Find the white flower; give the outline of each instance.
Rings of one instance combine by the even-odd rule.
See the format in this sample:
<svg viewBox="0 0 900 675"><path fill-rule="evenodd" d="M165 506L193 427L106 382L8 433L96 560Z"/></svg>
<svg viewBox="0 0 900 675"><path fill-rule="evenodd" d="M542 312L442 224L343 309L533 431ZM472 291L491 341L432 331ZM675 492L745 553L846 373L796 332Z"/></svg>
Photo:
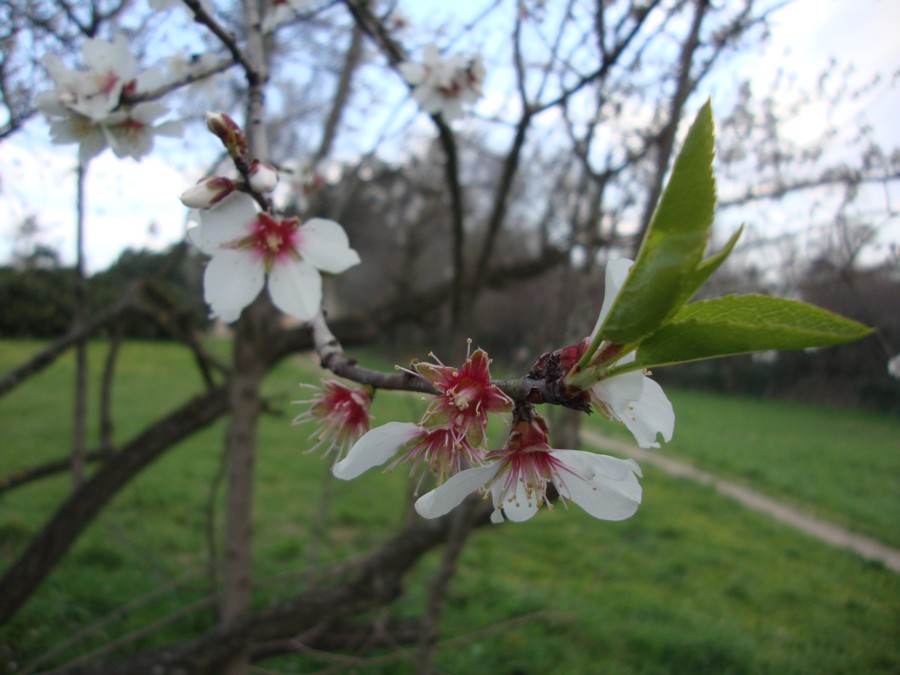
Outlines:
<svg viewBox="0 0 900 675"><path fill-rule="evenodd" d="M660 433L666 442L672 439L674 428L674 412L670 402L659 385L650 378L637 371L632 371L602 379L589 388L591 401L595 408L607 417L622 422L633 434L641 448L660 447L657 437ZM602 325L627 277L633 261L624 258L611 260L606 269L606 279L603 304L596 325L588 341L593 339ZM635 360L635 353L631 352L616 362L621 365Z"/></svg>
<svg viewBox="0 0 900 675"><path fill-rule="evenodd" d="M102 129L110 146L118 158L130 157L138 160L152 151L155 135L178 137L182 135L182 123L175 121L169 121L154 125L156 119L167 113L167 107L157 102L148 102L120 109L110 114L102 125Z"/></svg>
<svg viewBox="0 0 900 675"><path fill-rule="evenodd" d="M511 521L523 521L531 518L544 503L550 506L547 496L547 485L552 483L563 500L571 500L593 517L606 520L624 520L634 514L641 503L642 491L637 477L642 475L639 466L632 460L625 460L583 451L551 449L546 441L546 425L540 417L530 422L520 421L513 430L506 448L488 454L488 464L457 473L435 489L419 498L415 504L416 511L425 518L437 518L447 513L461 503L469 494L481 488L490 493L495 510L490 519L496 523L502 522L504 516Z"/></svg>
<svg viewBox="0 0 900 675"><path fill-rule="evenodd" d="M72 112L64 117L52 117L48 119L50 128L51 141L55 144L64 145L76 143L79 145L79 159L82 164L86 164L89 160L98 155L107 147L107 138L102 125L82 115Z"/></svg>
<svg viewBox="0 0 900 675"><path fill-rule="evenodd" d="M128 48L128 43L125 37L119 33L111 43L100 39L90 39L85 42L82 49L83 62L87 69L79 73L77 100L67 106L76 112L96 121L101 121L114 109L118 106L123 90L126 85L135 81L138 73L137 63Z"/></svg>
<svg viewBox="0 0 900 675"><path fill-rule="evenodd" d="M893 356L888 362L887 368L889 375L894 378L900 380L900 354Z"/></svg>
<svg viewBox="0 0 900 675"><path fill-rule="evenodd" d="M422 108L432 115L440 114L448 122L463 116L463 106L474 103L482 94L482 88L485 72L480 56L470 59L458 56L442 60L436 46L432 44L425 47L423 63L404 62L399 65L399 70L408 83L414 87L412 95Z"/></svg>
<svg viewBox="0 0 900 675"><path fill-rule="evenodd" d="M234 193L213 208L199 212L200 226L189 230L189 239L204 253L212 257L204 273L204 295L214 314L227 322L237 321L243 309L253 301L263 287L268 275L268 290L273 302L281 311L302 321L308 321L319 311L322 297L320 272L337 274L360 262L358 254L351 248L343 228L333 221L316 218L301 224L297 218L279 220L266 213L259 213L252 198L242 193Z"/></svg>
<svg viewBox="0 0 900 675"><path fill-rule="evenodd" d="M119 34L112 43L97 39L87 40L82 49L82 57L86 70L69 70L52 54L45 55L42 62L56 85L53 90L39 94L36 99L37 106L48 119L53 142L59 144L78 143L80 159L83 163L100 153L109 144L119 157L130 156L137 159L151 151L153 134L180 135L180 126L170 122L157 126L151 124L167 110L160 102L121 107L123 95L133 96L150 91L163 83L163 72L153 68L138 74L136 61L128 50L128 41Z"/></svg>

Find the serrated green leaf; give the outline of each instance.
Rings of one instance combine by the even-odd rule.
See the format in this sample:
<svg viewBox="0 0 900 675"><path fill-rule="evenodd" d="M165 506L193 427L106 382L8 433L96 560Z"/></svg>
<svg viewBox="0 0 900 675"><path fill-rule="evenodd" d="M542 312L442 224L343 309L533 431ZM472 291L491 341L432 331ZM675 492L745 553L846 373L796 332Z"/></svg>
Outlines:
<svg viewBox="0 0 900 675"><path fill-rule="evenodd" d="M653 367L771 349L779 350L829 346L851 342L870 333L871 329L861 324L815 306L796 301L760 295L732 296L688 304L669 322L640 344L635 361L627 365L627 370Z"/></svg>
<svg viewBox="0 0 900 675"><path fill-rule="evenodd" d="M682 290L681 295L677 304L682 307L684 303L689 302L697 292L720 266L730 254L735 246L743 230L743 225L732 235L732 236L723 248L717 253L700 262L688 283Z"/></svg>
<svg viewBox="0 0 900 675"><path fill-rule="evenodd" d="M671 176L652 219L634 265L601 330L603 338L622 344L637 342L654 331L683 304L684 289L690 285L707 244L715 205L715 181L712 169L714 149L714 133L711 106L708 101L698 113L674 165Z"/></svg>

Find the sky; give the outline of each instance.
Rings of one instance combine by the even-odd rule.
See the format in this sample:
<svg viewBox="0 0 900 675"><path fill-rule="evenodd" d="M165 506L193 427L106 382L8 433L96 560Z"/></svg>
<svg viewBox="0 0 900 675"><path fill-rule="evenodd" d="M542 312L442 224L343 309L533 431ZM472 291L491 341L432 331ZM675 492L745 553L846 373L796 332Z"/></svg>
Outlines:
<svg viewBox="0 0 900 675"><path fill-rule="evenodd" d="M168 157L184 157L185 149L194 147L190 141L158 138L155 152L141 161L119 160L109 150L91 162L87 185L86 264L91 273L109 267L125 247L161 249L183 238L188 215L177 196L201 176L202 168L185 166L185 160L173 161ZM747 52L733 66L751 74L762 84L769 81L780 64L798 73L800 81L811 81L834 59L854 63L860 76L881 71L888 77L900 69L900 45L894 36L900 23L900 3L895 0L798 0L775 15L771 39L763 52ZM16 228L27 215L36 215L42 226L41 241L59 250L65 263L74 261L75 146L54 146L49 143L46 124L38 118L0 146L0 262L10 260ZM900 106L900 86L895 86L877 98L866 102L867 113L885 145L900 146L900 125L895 124ZM822 125L823 110L813 109L791 129L799 141ZM884 235L900 240L896 225Z"/></svg>

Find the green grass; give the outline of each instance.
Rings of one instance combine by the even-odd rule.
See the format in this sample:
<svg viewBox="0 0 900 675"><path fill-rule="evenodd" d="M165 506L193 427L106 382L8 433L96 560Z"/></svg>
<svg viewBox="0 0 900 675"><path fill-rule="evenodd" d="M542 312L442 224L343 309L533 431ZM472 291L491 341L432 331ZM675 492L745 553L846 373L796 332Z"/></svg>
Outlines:
<svg viewBox="0 0 900 675"><path fill-rule="evenodd" d="M705 470L736 480L836 523L900 548L900 419L868 412L818 406L789 401L777 401L676 390L667 392L675 408L676 422L674 438L658 452L688 461ZM627 437L627 431L594 417L592 423L605 432Z"/></svg>
<svg viewBox="0 0 900 675"><path fill-rule="evenodd" d="M442 637L456 640L438 650L435 663L442 672L543 673L895 673L900 671L900 575L814 541L703 488L647 468L644 480L644 503L635 517L622 523L598 522L574 507L539 513L530 523L486 527L474 535L463 556L447 605ZM206 507L211 481L220 466L223 421L169 451L121 493L88 530L12 623L0 630L0 671L28 662L125 603L156 591L156 598L102 627L42 667L61 663L204 597L209 591L206 575ZM671 392L677 415L676 439L664 452L690 458L701 467L735 476L755 487L793 500L856 528L895 542L897 505L896 420L818 407ZM260 428L255 505L255 566L260 604L303 588L310 521L317 508L327 463L303 452L309 431L291 426L298 380L317 377L313 360L297 356L282 365L266 382L265 391L281 416L264 418ZM70 356L0 400L3 435L0 475L66 454L70 427L73 362ZM188 353L173 344L127 343L123 348L114 397L118 440L126 439L154 416L189 398L201 386ZM319 554L326 565L379 541L403 513L406 482L402 473L371 472L350 483L332 482L329 540ZM0 566L6 568L69 490L68 478L60 475L0 497ZM377 421L416 419L422 407L415 396L379 394L374 404ZM421 612L428 573L436 564L432 555L413 575L414 582L394 612L411 616ZM181 619L155 640L176 640L210 626L214 618L202 609ZM40 346L33 342L4 342L0 344L0 370L7 370ZM308 657L282 657L262 665L282 672L312 672L328 664ZM413 673L407 660L347 670L351 673ZM98 374L105 345L92 344L91 363ZM484 630L507 620L495 633Z"/></svg>

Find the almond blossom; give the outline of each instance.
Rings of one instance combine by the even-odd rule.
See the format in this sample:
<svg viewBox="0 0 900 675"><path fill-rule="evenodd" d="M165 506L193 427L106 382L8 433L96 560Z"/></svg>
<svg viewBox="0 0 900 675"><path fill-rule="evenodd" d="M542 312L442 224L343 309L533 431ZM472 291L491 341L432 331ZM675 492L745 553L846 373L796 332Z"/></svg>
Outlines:
<svg viewBox="0 0 900 675"><path fill-rule="evenodd" d="M312 219L302 224L298 218L278 219L267 213L257 211L255 200L245 193L234 193L209 210L199 211L200 226L188 231L189 240L204 253L213 257L204 272L204 296L214 315L226 322L237 321L243 309L254 300L268 280L268 290L273 303L283 312L301 321L311 320L320 309L322 297L321 272L337 274L361 262L358 255L350 246L346 234L338 223L320 218Z"/></svg>
<svg viewBox="0 0 900 675"><path fill-rule="evenodd" d="M674 429L674 412L671 404L660 386L648 376L636 370L608 376L604 373L613 365L625 364L634 361L636 354L632 351L620 357L614 357L599 364L595 362L584 370L596 372L596 378L587 391L589 401L596 410L608 418L623 423L633 435L641 448L661 447L657 439L660 434L666 442L671 440ZM633 263L631 260L622 258L609 261L606 269L604 299L597 321L591 335L579 346L581 353L592 342L602 326L613 305ZM617 345L604 352L606 344L601 344L595 353L599 356L608 353L616 353Z"/></svg>
<svg viewBox="0 0 900 675"><path fill-rule="evenodd" d="M491 517L492 522L528 520L545 504L552 507L547 492L551 483L562 500L574 502L593 517L606 520L624 520L635 513L641 502L642 490L637 478L642 475L639 466L632 460L625 460L583 451L551 449L547 437L547 426L543 419L536 415L530 420L519 419L514 425L506 447L488 454L486 465L459 472L415 502L415 510L425 518L438 518L457 506L470 494L479 489L490 495L495 509Z"/></svg>
<svg viewBox="0 0 900 675"><path fill-rule="evenodd" d="M114 154L120 158L130 157L138 160L152 151L155 136L181 137L182 133L182 123L177 121L168 121L156 124L157 119L168 112L167 107L157 102L149 102L131 106L124 106L107 116L101 128Z"/></svg>
<svg viewBox="0 0 900 675"><path fill-rule="evenodd" d="M485 72L480 56L470 59L459 56L442 59L436 46L432 44L425 47L423 63L405 62L399 65L400 72L408 83L414 87L412 96L425 111L433 115L440 115L448 122L464 116L463 106L475 103L481 96Z"/></svg>
<svg viewBox="0 0 900 675"><path fill-rule="evenodd" d="M435 355L431 355L437 363L419 362L414 367L416 372L431 383L440 392L430 404L421 424L427 427L447 426L455 443L465 440L473 447L481 446L484 442L489 413L510 412L513 408L513 401L491 382L489 369L490 359L484 350L478 349L473 353L469 353L462 367L458 368L445 366Z"/></svg>
<svg viewBox="0 0 900 675"><path fill-rule="evenodd" d="M137 63L130 53L125 36L119 35L110 43L96 38L87 40L82 47L82 58L86 70L70 70L53 54L45 55L42 62L56 85L53 90L39 94L35 103L49 120L53 142L59 144L78 143L81 161L85 162L103 151L108 143L119 157L129 156L138 159L151 152L154 134L181 135L180 125L171 122L155 125L156 120L168 111L160 103L145 103L132 106L122 103L128 99L156 88L164 82L162 71L152 68L139 73Z"/></svg>
<svg viewBox="0 0 900 675"><path fill-rule="evenodd" d="M491 383L487 353L479 349L468 355L462 367L456 368L446 366L435 357L436 363L419 363L414 366L417 374L428 380L438 391L419 424L403 423L390 423L369 432L352 447L345 458L334 466L334 475L339 478L349 480L372 468L386 463L394 457L389 469L402 462L411 463L411 474L417 473L421 467L426 467L442 481L447 475L481 462L484 456L485 435L489 413L509 412L513 407L513 402L495 385Z"/></svg>
<svg viewBox="0 0 900 675"><path fill-rule="evenodd" d="M316 443L309 449L309 453L325 445L325 455L334 453L337 461L341 459L347 449L369 430L371 396L361 387L350 387L333 380L323 380L321 387L303 385L315 391L314 397L306 400L294 401L295 404L309 405L308 409L293 420L294 425L315 421L318 425L310 437L316 439Z"/></svg>

